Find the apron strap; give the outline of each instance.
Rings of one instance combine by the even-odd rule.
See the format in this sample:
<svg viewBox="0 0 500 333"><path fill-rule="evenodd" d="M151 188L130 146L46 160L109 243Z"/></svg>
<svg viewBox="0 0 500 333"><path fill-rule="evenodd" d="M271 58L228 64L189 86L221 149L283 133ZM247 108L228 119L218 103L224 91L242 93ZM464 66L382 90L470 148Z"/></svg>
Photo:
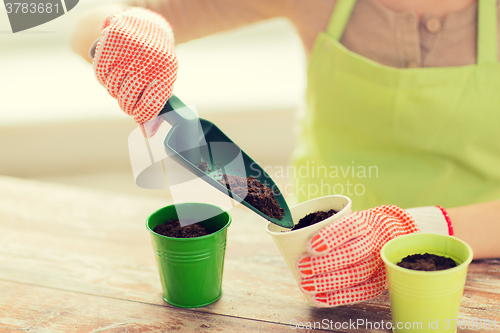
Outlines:
<svg viewBox="0 0 500 333"><path fill-rule="evenodd" d="M478 5L478 25L477 48L477 64L489 64L498 63L498 40L497 33L498 35L497 14L497 0L479 0Z"/></svg>
<svg viewBox="0 0 500 333"><path fill-rule="evenodd" d="M356 0L337 0L336 4L327 27L327 32L338 41L342 36L342 35L356 3Z"/></svg>

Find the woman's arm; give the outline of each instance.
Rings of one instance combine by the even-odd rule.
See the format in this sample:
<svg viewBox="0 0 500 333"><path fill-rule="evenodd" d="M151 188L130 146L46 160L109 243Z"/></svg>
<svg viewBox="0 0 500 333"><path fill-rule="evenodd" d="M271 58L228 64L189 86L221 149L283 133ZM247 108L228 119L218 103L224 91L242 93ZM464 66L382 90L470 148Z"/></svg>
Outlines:
<svg viewBox="0 0 500 333"><path fill-rule="evenodd" d="M275 17L287 15L287 4L289 0L186 0L129 0L129 5L143 7L161 14L172 25L176 43L182 43L216 33L232 29L259 21Z"/></svg>
<svg viewBox="0 0 500 333"><path fill-rule="evenodd" d="M448 214L452 222L454 231L454 235L458 238L463 240L471 246L474 252L474 259L489 258L500 258L500 201L472 205L455 208L447 209Z"/></svg>
<svg viewBox="0 0 500 333"><path fill-rule="evenodd" d="M73 34L71 42L72 49L86 60L92 62L88 52L92 44L101 34L101 25L106 17L129 6L136 6L149 9L162 15L172 25L176 43L182 43L194 39L235 28L261 20L287 15L287 6L288 0L167 0L130 0L126 3L109 4L96 7L85 14L80 20Z"/></svg>

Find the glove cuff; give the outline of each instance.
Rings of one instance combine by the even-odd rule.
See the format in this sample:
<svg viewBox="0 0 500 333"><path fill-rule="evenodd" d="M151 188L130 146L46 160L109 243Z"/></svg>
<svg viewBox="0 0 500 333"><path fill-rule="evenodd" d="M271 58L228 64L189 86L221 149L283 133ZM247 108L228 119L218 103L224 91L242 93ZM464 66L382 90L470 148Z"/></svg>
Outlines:
<svg viewBox="0 0 500 333"><path fill-rule="evenodd" d="M433 233L448 235L453 236L453 229L451 221L445 209L439 206L429 206L427 207L422 207L406 209L406 212L410 214L414 219L418 227L420 232Z"/></svg>

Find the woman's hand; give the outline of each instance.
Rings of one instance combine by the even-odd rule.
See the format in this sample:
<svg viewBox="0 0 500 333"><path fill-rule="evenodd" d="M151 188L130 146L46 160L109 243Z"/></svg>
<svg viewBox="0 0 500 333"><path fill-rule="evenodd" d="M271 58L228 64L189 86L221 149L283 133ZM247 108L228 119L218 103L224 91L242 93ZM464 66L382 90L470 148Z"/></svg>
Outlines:
<svg viewBox="0 0 500 333"><path fill-rule="evenodd" d="M317 307L329 307L368 300L380 294L386 287L386 275L384 265L379 254L382 246L393 238L418 231L417 225L411 215L404 210L396 206L382 206L363 211L357 212L329 224L312 237L308 244L308 253L298 259L296 267L301 278L300 286L303 292L312 294L313 301Z"/></svg>
<svg viewBox="0 0 500 333"><path fill-rule="evenodd" d="M172 87L177 75L177 60L174 50L174 40L171 26L162 16L146 9L132 7L107 17L102 26L101 39L97 44L93 62L94 71L98 80L118 102L123 111L133 116L135 121L142 124L156 117L172 94Z"/></svg>

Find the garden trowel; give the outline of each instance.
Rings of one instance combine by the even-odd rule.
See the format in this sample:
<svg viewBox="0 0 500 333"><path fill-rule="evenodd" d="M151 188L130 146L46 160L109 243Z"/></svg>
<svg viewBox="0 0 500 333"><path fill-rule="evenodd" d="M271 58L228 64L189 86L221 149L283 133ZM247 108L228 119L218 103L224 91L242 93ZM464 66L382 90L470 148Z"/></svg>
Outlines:
<svg viewBox="0 0 500 333"><path fill-rule="evenodd" d="M273 223L286 228L293 228L292 216L284 197L270 176L215 125L211 122L197 117L195 112L183 103L180 99L173 95L167 102L159 115L172 125L164 141L165 149L168 155L185 168L211 185L247 207L259 215ZM279 205L283 210L282 219L270 217L252 205L243 198L227 187L220 181L224 174L230 176L253 177L260 183L272 190Z"/></svg>

